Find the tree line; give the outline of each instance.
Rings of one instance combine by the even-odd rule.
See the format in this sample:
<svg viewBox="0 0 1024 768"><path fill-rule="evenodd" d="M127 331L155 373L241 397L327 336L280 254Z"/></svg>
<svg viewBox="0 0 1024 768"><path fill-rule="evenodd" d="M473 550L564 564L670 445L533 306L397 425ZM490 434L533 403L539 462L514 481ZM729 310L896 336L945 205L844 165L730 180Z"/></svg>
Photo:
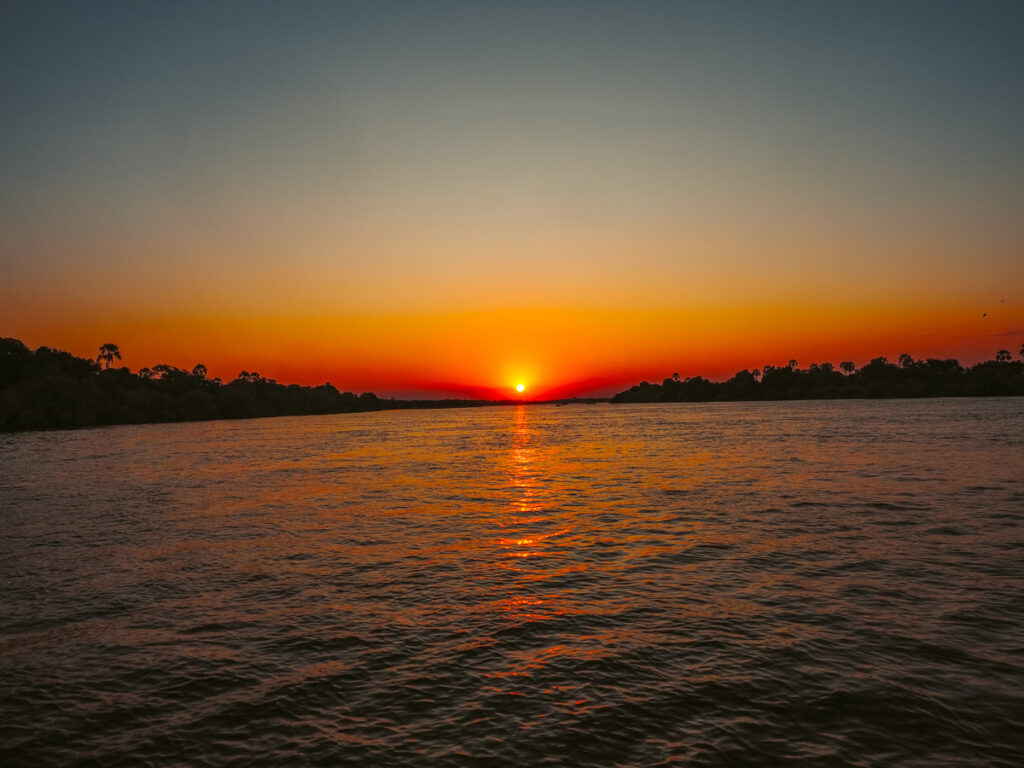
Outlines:
<svg viewBox="0 0 1024 768"><path fill-rule="evenodd" d="M999 350L993 359L966 368L954 359L937 359L915 360L910 354L902 354L894 364L885 357L877 357L859 369L850 361L841 362L837 367L828 362L813 364L802 370L794 359L784 366L765 365L762 369L742 370L725 382L713 382L701 376L681 378L677 372L659 384L643 382L613 396L612 403L683 402L849 398L897 398L1024 395L1024 344L1016 361L1008 350Z"/></svg>
<svg viewBox="0 0 1024 768"><path fill-rule="evenodd" d="M198 364L189 371L163 364L133 372L114 363L122 358L117 344L102 344L95 360L77 357L67 352L44 346L31 350L19 340L0 337L0 431L82 428L107 425L341 413L401 408L432 408L477 406L495 403L481 399L411 400L382 399L371 393L342 392L329 383L317 386L283 385L254 371L242 371L231 382L209 377L206 365ZM611 398L613 403L862 398L884 398L1024 395L1024 345L1016 361L1008 350L1000 350L993 359L965 368L955 359L916 360L906 353L893 363L880 356L858 370L853 362L812 364L804 370L792 359L787 365L740 371L725 382L713 382L701 376L682 378L676 373L659 384L643 382Z"/></svg>
<svg viewBox="0 0 1024 768"><path fill-rule="evenodd" d="M0 431L83 428L105 425L248 418L270 416L327 414L400 408L446 407L482 404L468 400L406 401L378 398L374 393L341 392L329 382L318 386L283 385L256 372L243 371L231 382L209 377L206 365L198 364L189 371L163 364L133 372L113 364L122 358L117 344L102 344L95 360L77 357L67 352L43 346L33 351L17 339L0 338Z"/></svg>

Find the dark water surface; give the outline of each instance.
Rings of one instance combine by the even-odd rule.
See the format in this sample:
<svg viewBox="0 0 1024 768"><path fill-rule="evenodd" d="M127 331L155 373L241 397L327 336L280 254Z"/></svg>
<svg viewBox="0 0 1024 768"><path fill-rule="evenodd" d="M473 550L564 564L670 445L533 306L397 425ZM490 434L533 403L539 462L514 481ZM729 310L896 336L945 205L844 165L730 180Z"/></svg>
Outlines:
<svg viewBox="0 0 1024 768"><path fill-rule="evenodd" d="M1024 755L1024 399L500 408L382 413L0 435L0 762L6 765L775 765L1020 766Z"/></svg>

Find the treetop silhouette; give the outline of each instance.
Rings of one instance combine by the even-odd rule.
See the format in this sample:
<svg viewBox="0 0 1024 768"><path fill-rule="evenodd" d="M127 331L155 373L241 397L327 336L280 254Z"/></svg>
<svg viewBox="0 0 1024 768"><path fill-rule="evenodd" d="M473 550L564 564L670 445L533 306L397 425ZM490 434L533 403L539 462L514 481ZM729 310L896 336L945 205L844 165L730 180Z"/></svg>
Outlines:
<svg viewBox="0 0 1024 768"><path fill-rule="evenodd" d="M121 354L117 345L111 343L107 343L100 346L97 358L97 362L103 362L106 369L110 368L114 359L121 360Z"/></svg>

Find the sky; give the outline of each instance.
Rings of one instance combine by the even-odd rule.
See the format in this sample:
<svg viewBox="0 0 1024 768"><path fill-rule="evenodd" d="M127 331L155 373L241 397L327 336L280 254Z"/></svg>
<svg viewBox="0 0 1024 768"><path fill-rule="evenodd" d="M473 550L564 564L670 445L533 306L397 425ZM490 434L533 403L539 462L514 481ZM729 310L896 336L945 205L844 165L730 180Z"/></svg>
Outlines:
<svg viewBox="0 0 1024 768"><path fill-rule="evenodd" d="M1024 340L1024 2L405 2L64 2L0 0L0 334L93 357L101 343L116 342L131 369L163 363L189 368L200 362L227 381L244 368L287 383L320 384L390 396L511 396L518 382L534 397L607 394L676 373L722 379L743 368L911 355L977 362Z"/></svg>

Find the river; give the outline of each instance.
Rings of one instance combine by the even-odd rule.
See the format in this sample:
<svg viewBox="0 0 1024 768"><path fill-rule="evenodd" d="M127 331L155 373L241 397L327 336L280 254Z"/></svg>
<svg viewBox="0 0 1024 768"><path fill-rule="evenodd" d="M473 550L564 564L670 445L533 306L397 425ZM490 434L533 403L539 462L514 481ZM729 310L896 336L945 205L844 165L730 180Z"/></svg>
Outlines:
<svg viewBox="0 0 1024 768"><path fill-rule="evenodd" d="M1017 766L1024 749L1024 398L610 406L516 406L136 426L0 435L0 760L6 766L78 765L774 765Z"/></svg>

